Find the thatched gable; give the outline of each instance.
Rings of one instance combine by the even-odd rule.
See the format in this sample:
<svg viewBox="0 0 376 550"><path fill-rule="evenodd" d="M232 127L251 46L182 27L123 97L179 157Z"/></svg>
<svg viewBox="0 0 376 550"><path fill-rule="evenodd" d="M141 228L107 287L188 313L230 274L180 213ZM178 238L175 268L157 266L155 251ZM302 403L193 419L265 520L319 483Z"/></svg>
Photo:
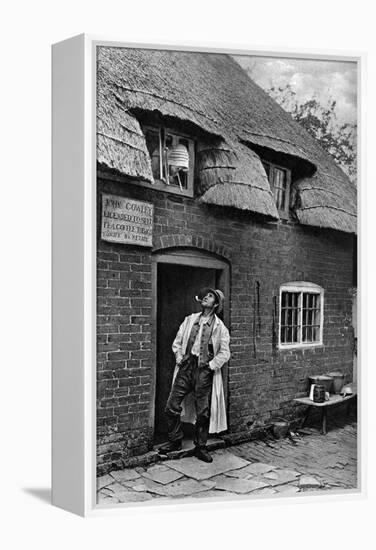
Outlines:
<svg viewBox="0 0 376 550"><path fill-rule="evenodd" d="M300 223L352 232L356 229L356 195L352 184L330 156L322 150L318 143L264 92L248 76L235 60L228 55L109 47L99 47L98 52L98 161L125 174L152 182L151 167L137 114L141 110L154 115L158 114L191 125L216 140L232 146L229 163L217 170L209 164L204 170L204 157L200 161L201 201L243 208L269 216L278 217L261 164L256 155L246 152L243 143L257 152L260 147L301 160L307 172L300 175L303 179L296 188L299 196L296 212ZM317 170L316 180L309 177ZM229 167L236 158L234 169ZM335 193L339 193L337 199L333 199Z"/></svg>

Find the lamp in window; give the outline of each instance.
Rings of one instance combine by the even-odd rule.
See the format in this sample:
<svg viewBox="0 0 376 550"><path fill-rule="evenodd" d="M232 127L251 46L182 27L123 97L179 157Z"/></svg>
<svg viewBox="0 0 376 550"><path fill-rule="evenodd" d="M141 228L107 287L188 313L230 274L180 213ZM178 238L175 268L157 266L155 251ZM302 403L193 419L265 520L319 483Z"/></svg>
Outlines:
<svg viewBox="0 0 376 550"><path fill-rule="evenodd" d="M174 177L177 177L181 191L183 189L180 178L179 171L188 172L189 168L189 154L187 148L184 144L180 143L168 150L167 155L168 174Z"/></svg>

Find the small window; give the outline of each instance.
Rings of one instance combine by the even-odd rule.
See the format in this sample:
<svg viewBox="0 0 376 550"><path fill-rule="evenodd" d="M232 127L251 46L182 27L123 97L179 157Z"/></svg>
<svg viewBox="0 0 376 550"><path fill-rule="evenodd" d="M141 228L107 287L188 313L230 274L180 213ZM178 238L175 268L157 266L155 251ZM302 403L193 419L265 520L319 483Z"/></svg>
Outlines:
<svg viewBox="0 0 376 550"><path fill-rule="evenodd" d="M323 288L311 283L296 282L283 285L280 290L280 311L279 334L279 343L280 349L297 347L321 345L323 336Z"/></svg>
<svg viewBox="0 0 376 550"><path fill-rule="evenodd" d="M194 141L188 137L180 135L163 127L143 127L147 147L150 155L153 175L156 186L164 190L168 190L175 193L193 196L194 166ZM186 166L172 165L170 163L172 152L183 154L183 163Z"/></svg>
<svg viewBox="0 0 376 550"><path fill-rule="evenodd" d="M263 165L270 184L271 190L273 193L277 209L283 217L288 217L289 211L290 186L291 180L291 174L290 170L281 167L265 161L263 161Z"/></svg>

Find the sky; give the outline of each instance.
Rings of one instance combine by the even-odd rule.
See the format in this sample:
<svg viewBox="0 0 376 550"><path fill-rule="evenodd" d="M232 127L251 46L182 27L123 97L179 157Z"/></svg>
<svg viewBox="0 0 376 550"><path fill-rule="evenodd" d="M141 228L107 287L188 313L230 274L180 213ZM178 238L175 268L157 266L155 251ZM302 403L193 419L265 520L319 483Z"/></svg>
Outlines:
<svg viewBox="0 0 376 550"><path fill-rule="evenodd" d="M329 61L286 58L276 58L260 56L233 56L248 73L253 80L264 89L268 89L274 86L284 86L289 83L296 94L299 102L303 102L314 97L325 106L332 100L336 99L336 114L338 123L356 123L357 113L357 67L355 62Z"/></svg>

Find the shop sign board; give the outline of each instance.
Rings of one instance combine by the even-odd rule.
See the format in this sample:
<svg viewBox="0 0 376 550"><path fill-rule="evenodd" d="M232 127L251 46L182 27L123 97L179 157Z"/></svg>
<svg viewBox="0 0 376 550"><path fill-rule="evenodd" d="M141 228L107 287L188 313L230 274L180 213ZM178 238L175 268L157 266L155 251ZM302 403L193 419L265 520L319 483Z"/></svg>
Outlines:
<svg viewBox="0 0 376 550"><path fill-rule="evenodd" d="M106 241L127 244L149 247L152 247L153 229L153 218L154 208L153 204L122 197L118 196L102 194L102 209L101 238Z"/></svg>

